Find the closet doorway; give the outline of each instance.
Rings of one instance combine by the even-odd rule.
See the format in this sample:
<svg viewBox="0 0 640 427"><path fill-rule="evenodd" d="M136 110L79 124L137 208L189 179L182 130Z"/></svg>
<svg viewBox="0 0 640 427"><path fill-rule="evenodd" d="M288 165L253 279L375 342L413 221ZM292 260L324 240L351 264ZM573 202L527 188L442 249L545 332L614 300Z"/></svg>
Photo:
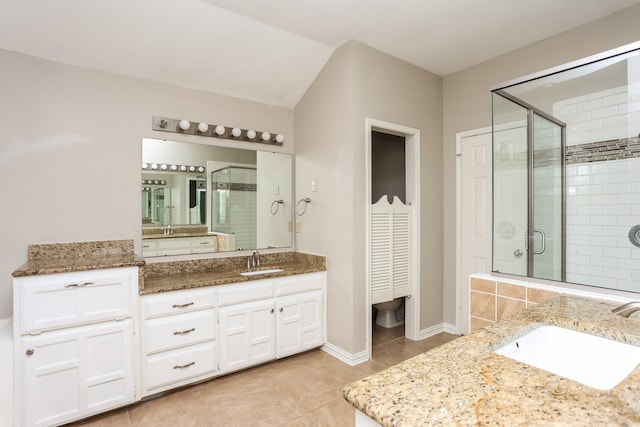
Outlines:
<svg viewBox="0 0 640 427"><path fill-rule="evenodd" d="M419 250L420 222L420 160L419 146L420 130L373 119L366 119L366 219L366 334L368 358L371 359L372 333L375 322L373 304L404 298L404 337L413 340L420 340L420 290L418 285L420 276ZM386 320L387 327L393 326L395 319Z"/></svg>

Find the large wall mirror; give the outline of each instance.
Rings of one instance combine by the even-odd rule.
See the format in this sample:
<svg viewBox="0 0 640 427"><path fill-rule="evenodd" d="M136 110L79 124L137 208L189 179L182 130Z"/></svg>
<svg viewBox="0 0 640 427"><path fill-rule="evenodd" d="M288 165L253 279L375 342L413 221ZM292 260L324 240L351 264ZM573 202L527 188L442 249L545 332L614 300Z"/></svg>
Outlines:
<svg viewBox="0 0 640 427"><path fill-rule="evenodd" d="M292 247L292 156L288 154L143 138L142 143L142 205L143 257L157 256Z"/></svg>
<svg viewBox="0 0 640 427"><path fill-rule="evenodd" d="M640 293L640 42L632 45L575 63L564 69L558 68L503 85L493 91L494 244L493 271Z"/></svg>

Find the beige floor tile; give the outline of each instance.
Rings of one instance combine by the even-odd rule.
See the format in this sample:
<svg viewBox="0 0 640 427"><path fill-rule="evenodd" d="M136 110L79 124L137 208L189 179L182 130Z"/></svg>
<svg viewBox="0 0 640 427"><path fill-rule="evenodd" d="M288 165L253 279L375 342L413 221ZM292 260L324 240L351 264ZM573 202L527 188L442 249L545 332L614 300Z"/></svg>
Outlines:
<svg viewBox="0 0 640 427"><path fill-rule="evenodd" d="M420 341L414 341L403 338L377 346L372 349L372 359L386 367L388 367L427 351L456 338L456 335L442 333Z"/></svg>
<svg viewBox="0 0 640 427"><path fill-rule="evenodd" d="M321 367L308 368L302 376L288 378L274 384L274 387L287 399L303 412L308 412L320 407L338 398L342 397L342 390L346 383L340 379L329 374Z"/></svg>
<svg viewBox="0 0 640 427"><path fill-rule="evenodd" d="M156 425L153 427L225 427L225 425L220 421L218 419L210 408L204 408L194 412L188 413L171 420Z"/></svg>
<svg viewBox="0 0 640 427"><path fill-rule="evenodd" d="M93 417L73 424L76 427L126 427L130 425L129 417L127 408L123 408Z"/></svg>
<svg viewBox="0 0 640 427"><path fill-rule="evenodd" d="M129 418L133 427L152 426L168 421L173 420L183 415L193 413L199 410L207 407L207 402L202 396L197 389L193 387L183 389L179 390L166 396L146 401L134 406L129 409Z"/></svg>
<svg viewBox="0 0 640 427"><path fill-rule="evenodd" d="M404 324L397 326L393 328L385 328L374 324L373 327L372 342L372 346L374 347L381 344L386 343L405 336L405 326Z"/></svg>
<svg viewBox="0 0 640 427"><path fill-rule="evenodd" d="M355 409L343 399L341 398L332 401L326 405L307 413L303 416L295 419L283 425L283 427L351 427L355 426Z"/></svg>
<svg viewBox="0 0 640 427"><path fill-rule="evenodd" d="M245 394L240 398L236 396L210 400L209 405L218 420L226 427L235 426L275 426L283 424L293 419L300 417L303 413L281 394L274 389L266 389L262 388L258 391L254 392L249 389L245 391Z"/></svg>

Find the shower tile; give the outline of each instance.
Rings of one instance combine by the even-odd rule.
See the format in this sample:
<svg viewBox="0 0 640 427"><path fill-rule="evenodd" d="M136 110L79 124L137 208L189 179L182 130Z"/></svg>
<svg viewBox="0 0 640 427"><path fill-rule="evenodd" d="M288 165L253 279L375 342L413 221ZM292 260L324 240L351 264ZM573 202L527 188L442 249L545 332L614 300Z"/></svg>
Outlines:
<svg viewBox="0 0 640 427"><path fill-rule="evenodd" d="M527 288L527 301L529 302L540 303L545 301L558 295L558 293L550 291L540 289L532 288Z"/></svg>
<svg viewBox="0 0 640 427"><path fill-rule="evenodd" d="M497 299L496 320L499 321L503 319L511 316L522 311L527 307L525 301L510 298L498 297Z"/></svg>
<svg viewBox="0 0 640 427"><path fill-rule="evenodd" d="M471 290L483 292L496 293L496 281L477 278L471 278Z"/></svg>
<svg viewBox="0 0 640 427"><path fill-rule="evenodd" d="M496 315L495 311L496 307L496 295L472 291L471 295L470 314L473 316L488 320L495 321L496 319Z"/></svg>
<svg viewBox="0 0 640 427"><path fill-rule="evenodd" d="M526 287L519 285L510 284L506 283L498 282L497 285L498 292L497 293L498 295L515 299L526 300Z"/></svg>

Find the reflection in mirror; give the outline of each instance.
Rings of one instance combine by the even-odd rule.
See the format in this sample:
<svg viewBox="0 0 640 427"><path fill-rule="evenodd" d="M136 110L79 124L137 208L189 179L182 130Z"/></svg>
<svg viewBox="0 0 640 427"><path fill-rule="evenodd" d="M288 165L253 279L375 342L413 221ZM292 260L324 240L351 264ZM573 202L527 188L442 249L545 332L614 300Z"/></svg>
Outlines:
<svg viewBox="0 0 640 427"><path fill-rule="evenodd" d="M142 140L143 161L142 190L143 256L152 256L274 248L292 247L291 219L292 183L292 160L289 154L265 152L200 144L150 139Z"/></svg>
<svg viewBox="0 0 640 427"><path fill-rule="evenodd" d="M640 293L640 249L629 240L630 231L640 223L640 47L636 44L625 51L604 54L586 61L584 65L523 78L519 84L510 83L493 91L494 237L493 271Z"/></svg>

